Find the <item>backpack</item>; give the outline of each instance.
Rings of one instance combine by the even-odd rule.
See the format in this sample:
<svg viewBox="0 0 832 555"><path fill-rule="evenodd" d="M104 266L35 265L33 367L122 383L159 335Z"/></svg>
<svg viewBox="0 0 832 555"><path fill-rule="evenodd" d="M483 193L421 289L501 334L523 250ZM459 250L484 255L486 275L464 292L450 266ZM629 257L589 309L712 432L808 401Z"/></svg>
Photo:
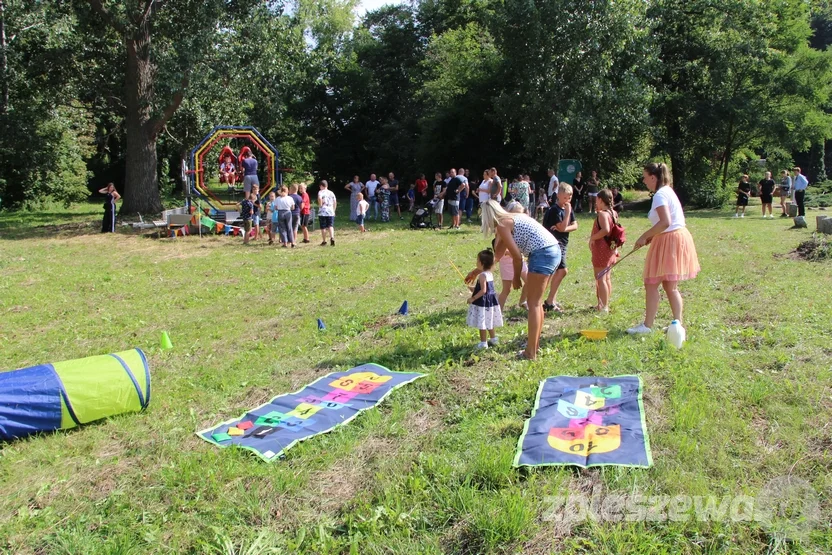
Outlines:
<svg viewBox="0 0 832 555"><path fill-rule="evenodd" d="M610 211L610 215L612 216L612 223L609 234L604 238L607 243L612 249L620 248L626 243L626 232L625 227L620 224L617 217L615 217L614 212ZM600 229L600 222L599 227Z"/></svg>

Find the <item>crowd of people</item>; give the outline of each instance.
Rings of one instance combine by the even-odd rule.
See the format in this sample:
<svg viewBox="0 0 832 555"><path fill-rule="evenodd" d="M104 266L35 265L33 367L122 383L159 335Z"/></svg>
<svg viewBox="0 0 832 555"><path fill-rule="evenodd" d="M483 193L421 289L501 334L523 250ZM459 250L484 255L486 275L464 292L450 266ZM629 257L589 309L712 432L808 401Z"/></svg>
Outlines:
<svg viewBox="0 0 832 555"><path fill-rule="evenodd" d="M480 332L477 348L485 349L498 343L496 331L503 323L502 313L511 289L521 289L520 306L528 311L528 337L525 348L518 356L532 361L537 357L545 311L563 311L557 300L558 291L567 273L567 251L570 234L578 229L574 206L575 188L573 184L557 184L540 192L551 205L546 209L542 223L530 215L523 185L518 188L519 194L504 207L494 187L489 187L489 197L481 203L482 231L486 237L493 237L493 249L478 252L475 268L464 278L471 291L467 324ZM648 218L653 225L636 240L635 249L649 245L643 271L646 305L644 321L626 331L632 335L652 333L659 303L659 286L666 292L674 319L682 325L683 303L677 283L696 277L700 270L694 242L687 228L681 204L671 185L670 175L666 164L650 164L644 166L643 182L654 195ZM593 204L591 212L596 214L589 239L589 246L595 278L597 304L592 308L602 313L608 312L612 288L610 268L620 258L619 248L623 230L619 222L614 191L597 186L597 175L593 174ZM498 263L504 288L498 296L492 269ZM493 186L496 172L488 172ZM548 287L550 294L544 299Z"/></svg>
<svg viewBox="0 0 832 555"><path fill-rule="evenodd" d="M779 183L775 183L771 172L766 171L763 178L757 184L757 193L760 198L763 218L774 218L772 211L773 200L776 195L780 198L781 218L789 217L787 203L788 201L798 206L798 216L805 216L805 196L808 185L808 179L803 175L800 167L793 167L791 177L788 170L782 170ZM736 208L734 218L744 218L753 189L748 175L742 175L736 190Z"/></svg>
<svg viewBox="0 0 832 555"><path fill-rule="evenodd" d="M624 234L618 217L624 203L619 190L602 188L595 170L585 182L579 172L571 183L561 183L551 168L548 183L539 187L524 173L506 182L493 167L484 171L480 180L472 184L468 168L450 169L444 176L437 171L431 188L422 173L402 196L400 183L392 172L378 180L373 173L365 184L357 175L344 187L350 194L350 218L364 233L366 220L371 214L374 221L389 222L393 206L402 220L402 204L406 201L405 213L420 204L430 205L438 217L440 228L444 223L444 207L447 202L451 229L459 229L463 213L469 223L477 209L483 234L492 239L492 248L477 253L476 267L464 280L471 290L467 324L479 330L479 349L498 344L496 328L503 326L502 314L512 289L521 290L519 306L528 312L528 341L519 356L533 360L537 357L544 314L548 311L564 311L557 297L567 272L567 255L570 237L579 227L575 214L582 211L585 196L590 214L595 215L588 240L595 280L596 304L592 308L601 313L608 313L612 290L611 268L619 258ZM700 269L693 239L687 229L683 209L672 187L667 165L650 163L644 167L643 182L654 195L648 218L653 226L636 240L634 249L649 245L643 272L646 303L644 322L627 330L631 334L651 334L658 309L660 285L667 294L674 320L682 322L683 302L677 283L696 277ZM267 203L260 198L254 161L252 176L246 175L244 198L239 204L245 243L260 236L261 213L268 224L269 245L279 242L283 248L295 248L300 231L303 243L310 243L308 226L313 207L305 183L270 191ZM322 246L335 246L335 218L338 200L324 179L318 184L317 203ZM112 184L99 192L106 195L104 231L112 231L117 195ZM770 215L774 186L768 173L759 186ZM795 186L788 187L799 200L806 180L795 168ZM502 288L498 295L492 268L499 266ZM750 192L750 185L745 178L738 188L738 194ZM778 190L787 190L784 178Z"/></svg>

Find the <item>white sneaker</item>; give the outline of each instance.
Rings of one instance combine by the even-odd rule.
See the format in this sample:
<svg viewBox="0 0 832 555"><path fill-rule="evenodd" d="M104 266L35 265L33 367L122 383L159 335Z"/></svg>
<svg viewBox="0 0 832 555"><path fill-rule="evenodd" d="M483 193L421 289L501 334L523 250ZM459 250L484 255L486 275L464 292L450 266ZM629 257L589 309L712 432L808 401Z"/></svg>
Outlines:
<svg viewBox="0 0 832 555"><path fill-rule="evenodd" d="M648 334L652 333L653 329L646 327L644 323L642 323L637 326L627 329L626 333L631 335Z"/></svg>
<svg viewBox="0 0 832 555"><path fill-rule="evenodd" d="M744 218L745 214L744 213L740 215L740 218Z"/></svg>
<svg viewBox="0 0 832 555"><path fill-rule="evenodd" d="M499 337L495 336L495 337L489 339L487 343L488 343L489 346L495 346L499 344Z"/></svg>
<svg viewBox="0 0 832 555"><path fill-rule="evenodd" d="M488 343L486 342L479 342L476 346L475 348L479 350L486 349L488 348Z"/></svg>
<svg viewBox="0 0 832 555"><path fill-rule="evenodd" d="M734 218L739 218L739 214L737 212L734 216Z"/></svg>

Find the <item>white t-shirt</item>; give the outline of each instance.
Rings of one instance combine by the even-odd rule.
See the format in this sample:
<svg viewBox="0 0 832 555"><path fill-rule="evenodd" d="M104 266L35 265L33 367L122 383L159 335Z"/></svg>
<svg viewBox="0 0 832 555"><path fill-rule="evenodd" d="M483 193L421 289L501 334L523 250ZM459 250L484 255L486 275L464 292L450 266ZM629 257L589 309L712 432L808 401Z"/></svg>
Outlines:
<svg viewBox="0 0 832 555"><path fill-rule="evenodd" d="M289 196L284 196L280 197L277 197L274 202L274 206L281 211L288 211L292 210L295 206L294 200Z"/></svg>
<svg viewBox="0 0 832 555"><path fill-rule="evenodd" d="M366 215L367 211L369 207L369 203L365 200L362 200L358 202L357 209L356 211L357 215Z"/></svg>
<svg viewBox="0 0 832 555"><path fill-rule="evenodd" d="M663 186L654 194L650 211L648 215L649 221L654 225L659 222L659 217L656 211L657 207L662 206L666 206L670 217L670 225L663 233L669 232L686 227L686 223L685 218L681 204L673 188L669 186Z"/></svg>
<svg viewBox="0 0 832 555"><path fill-rule="evenodd" d="M559 185L559 181L556 175L552 175L549 181L548 190L548 196L551 197L558 194Z"/></svg>
<svg viewBox="0 0 832 555"><path fill-rule="evenodd" d="M335 208L336 198L333 192L327 189L324 189L319 192L318 197L319 211L317 215L327 217L335 217Z"/></svg>
<svg viewBox="0 0 832 555"><path fill-rule="evenodd" d="M377 186L379 185L379 182L375 180L368 180L365 185L366 185L367 189L368 196L374 198Z"/></svg>
<svg viewBox="0 0 832 555"><path fill-rule="evenodd" d="M478 190L478 196L480 204L484 204L490 200L490 193L491 179L484 179L480 184Z"/></svg>

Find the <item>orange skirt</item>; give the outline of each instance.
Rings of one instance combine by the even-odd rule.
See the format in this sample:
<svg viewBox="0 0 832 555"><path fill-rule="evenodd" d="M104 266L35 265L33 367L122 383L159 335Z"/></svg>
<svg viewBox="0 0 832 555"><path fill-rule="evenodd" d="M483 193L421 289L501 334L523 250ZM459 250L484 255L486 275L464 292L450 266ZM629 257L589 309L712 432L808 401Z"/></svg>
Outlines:
<svg viewBox="0 0 832 555"><path fill-rule="evenodd" d="M699 273L700 267L693 239L687 228L683 228L660 234L652 239L646 257L643 278L645 284L654 284L666 281L671 282L692 279Z"/></svg>

